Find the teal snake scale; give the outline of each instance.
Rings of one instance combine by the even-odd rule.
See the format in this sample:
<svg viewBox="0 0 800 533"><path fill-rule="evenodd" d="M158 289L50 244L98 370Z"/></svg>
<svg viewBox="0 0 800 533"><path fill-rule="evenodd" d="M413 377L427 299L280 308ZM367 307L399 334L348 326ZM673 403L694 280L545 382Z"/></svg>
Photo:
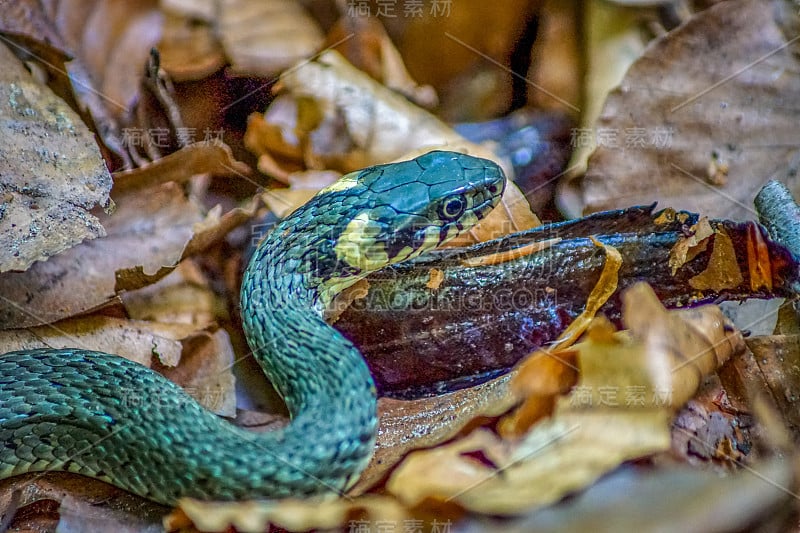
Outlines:
<svg viewBox="0 0 800 533"><path fill-rule="evenodd" d="M375 384L358 349L323 320L323 312L337 294L372 271L417 256L470 228L497 204L504 188L503 172L492 161L439 150L405 162L375 166L346 175L282 221L260 244L245 271L241 292L243 325L252 353L286 403L292 418L288 427L259 435L242 429L204 409L177 386L150 369L117 356L78 349L49 349L18 351L0 355L0 478L31 472L68 471L96 478L160 503L173 504L182 497L216 500L264 499L342 492L352 485L371 457L377 425ZM141 402L130 402L133 393Z"/></svg>

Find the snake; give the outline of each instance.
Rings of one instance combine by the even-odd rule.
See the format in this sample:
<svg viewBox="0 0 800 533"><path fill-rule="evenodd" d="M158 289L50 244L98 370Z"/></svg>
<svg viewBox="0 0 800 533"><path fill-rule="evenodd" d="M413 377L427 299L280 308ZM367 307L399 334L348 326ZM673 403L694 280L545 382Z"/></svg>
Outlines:
<svg viewBox="0 0 800 533"><path fill-rule="evenodd" d="M341 494L353 486L373 455L378 423L376 386L365 360L355 345L325 321L325 313L337 295L376 269L415 258L468 230L498 204L506 184L502 169L491 160L449 151L432 151L411 160L373 166L345 175L282 220L259 244L244 271L240 297L243 330L253 356L286 404L291 420L285 428L259 433L242 428L204 408L177 385L145 366L112 354L75 348L28 349L0 355L0 479L27 473L62 471L89 476L164 505L174 505L182 498L223 501Z"/></svg>

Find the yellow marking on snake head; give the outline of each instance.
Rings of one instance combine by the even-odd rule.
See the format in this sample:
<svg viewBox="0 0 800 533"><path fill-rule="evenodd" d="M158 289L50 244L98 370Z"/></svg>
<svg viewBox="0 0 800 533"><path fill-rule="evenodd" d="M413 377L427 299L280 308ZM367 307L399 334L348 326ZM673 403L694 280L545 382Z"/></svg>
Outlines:
<svg viewBox="0 0 800 533"><path fill-rule="evenodd" d="M389 260L385 245L377 239L383 230L383 226L369 218L369 213L365 211L355 216L347 225L340 235L334 248L337 258L361 270L373 270L378 269L387 264Z"/></svg>

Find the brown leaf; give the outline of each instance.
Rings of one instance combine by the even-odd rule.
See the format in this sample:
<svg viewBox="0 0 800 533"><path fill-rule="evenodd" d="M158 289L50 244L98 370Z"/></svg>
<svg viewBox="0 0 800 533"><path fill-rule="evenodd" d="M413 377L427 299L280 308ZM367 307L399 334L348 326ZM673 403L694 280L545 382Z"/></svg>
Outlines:
<svg viewBox="0 0 800 533"><path fill-rule="evenodd" d="M402 157L408 159L415 150L425 153L434 147L445 145L472 146L466 153L482 155L484 150L468 142L433 115L413 105L400 95L388 89L351 65L335 51L327 51L314 60L287 71L281 78L281 85L296 99L308 98L318 106L325 120L340 124L344 119L344 132L340 126L336 129L348 137L352 147L346 155L336 155L338 160L347 162L348 166L341 169L349 172L366 166L388 162ZM317 158L324 157L333 149L313 145L313 138L311 148ZM507 175L511 175L508 165L504 165ZM340 145L333 147L341 154Z"/></svg>
<svg viewBox="0 0 800 533"><path fill-rule="evenodd" d="M94 308L111 300L119 290L138 288L153 282L167 274L182 259L210 242L209 235L221 236L215 227L228 229L248 214L244 211L234 211L221 217L214 210L206 218L196 201L185 198L181 187L172 182L142 193L119 197L120 204L114 215L104 222L108 231L108 237L83 244L52 258L45 263L38 263L25 273L7 273L0 277L0 292L5 296L0 303L0 329L44 324L72 316Z"/></svg>
<svg viewBox="0 0 800 533"><path fill-rule="evenodd" d="M706 269L689 280L689 285L698 290L706 290L710 289L718 292L738 287L744 279L736 258L736 252L731 239L721 226L714 234L714 238L712 252Z"/></svg>
<svg viewBox="0 0 800 533"><path fill-rule="evenodd" d="M679 268L696 257L699 254L705 251L708 243L708 239L715 233L706 217L703 217L695 224L690 228L691 236L680 238L670 251L669 262L673 277Z"/></svg>
<svg viewBox="0 0 800 533"><path fill-rule="evenodd" d="M782 1L737 0L716 4L651 44L628 71L618 90L614 91L607 100L597 128L618 134L618 146L601 146L592 154L583 187L586 212L659 201L716 217L736 219L755 217L751 201L761 184L770 177L789 183L798 154L797 139L798 107L784 104L797 101L800 91L800 63L781 27L780 16L795 17L793 12L781 8ZM728 167L725 184L716 183L717 171L707 172L712 163L715 168Z"/></svg>
<svg viewBox="0 0 800 533"><path fill-rule="evenodd" d="M0 245L4 252L0 258L0 271L25 270L33 264L70 248L87 239L93 239L105 235L105 230L91 211L96 205L109 209L111 180L92 134L75 113L46 87L36 82L5 46L0 46L0 99L3 103L0 107L0 139L4 156L0 162Z"/></svg>
<svg viewBox="0 0 800 533"><path fill-rule="evenodd" d="M113 191L115 195L135 189L142 189L171 181L184 182L196 175L209 173L221 177L248 176L251 172L250 168L245 164L234 159L229 147L221 143L197 142L184 147L175 152L143 166L132 170L114 172L114 187Z"/></svg>

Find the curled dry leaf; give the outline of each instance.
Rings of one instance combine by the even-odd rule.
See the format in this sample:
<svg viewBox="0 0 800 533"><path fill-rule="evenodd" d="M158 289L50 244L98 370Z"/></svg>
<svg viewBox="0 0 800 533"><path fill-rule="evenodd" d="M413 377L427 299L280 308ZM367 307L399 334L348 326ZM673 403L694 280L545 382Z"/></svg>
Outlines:
<svg viewBox="0 0 800 533"><path fill-rule="evenodd" d="M0 260L0 272L28 269L35 262L45 260L84 241L106 235L100 221L89 211L96 206L107 208L112 204L109 195L112 182L91 132L71 109L45 86L36 82L5 46L0 46L0 141L3 147L3 157L0 162L0 246L4 251Z"/></svg>
<svg viewBox="0 0 800 533"><path fill-rule="evenodd" d="M789 39L796 34L783 32L781 17L796 17L796 10L782 8L784 1L738 0L718 3L694 16L688 22L653 42L628 71L619 88L608 97L596 128L617 134L617 145L600 146L591 157L584 182L585 212L659 201L716 217L734 219L755 218L751 200L765 180L774 178L796 187L793 177L798 159L797 126L800 111L794 103L800 95L800 62ZM719 171L727 166L727 176L719 182Z"/></svg>
<svg viewBox="0 0 800 533"><path fill-rule="evenodd" d="M720 310L713 305L688 311L665 311L650 287L639 283L624 293L623 320L631 330L616 332L605 319L597 319L586 340L572 347L578 354L580 379L570 395L557 399L553 416L537 424L518 442L505 442L486 430L476 431L466 438L434 449L414 452L395 470L387 484L387 490L412 508L429 498L457 503L467 509L495 515L518 514L534 507L549 504L571 492L590 484L623 461L670 449L669 423L673 410L695 392L702 378L743 346L741 335L728 327Z"/></svg>
<svg viewBox="0 0 800 533"><path fill-rule="evenodd" d="M297 65L282 76L281 84L296 101L295 105L279 97L279 112L266 111L264 117L251 117L246 138L248 147L261 157L259 167L264 171L276 161L269 155L273 149L278 156L286 158L301 147L305 147L304 161L320 168L333 167L351 171L371 165L409 159L435 149L451 150L491 159L502 167L509 179L513 179L512 167L485 147L469 142L433 115L411 103L400 95L388 89L351 65L334 51L328 51L313 61ZM513 183L509 180L501 205L467 235L453 241L450 245L465 245L537 226L540 222L532 212L526 198ZM331 130L337 133L324 137L335 141L330 145L320 145L318 131ZM310 193L295 195L304 200ZM263 162L264 157L269 157L269 165ZM349 139L344 148L342 138ZM272 116L275 123L267 122Z"/></svg>
<svg viewBox="0 0 800 533"><path fill-rule="evenodd" d="M325 121L345 122L343 134L349 139L351 147L345 157L336 156L347 165L342 170L350 171L370 165L388 162L402 157L407 159L410 152L424 148L423 153L437 146L457 144L463 146L472 146L471 154L478 155L485 153L492 158L488 151L470 143L430 113L414 105L402 96L388 89L354 67L335 51L327 51L314 60L288 70L281 78L281 85L296 99L310 99L319 110L319 115ZM315 157L324 160L330 149L324 146L316 145L311 137L311 148ZM512 177L509 166L500 162L507 174Z"/></svg>
<svg viewBox="0 0 800 533"><path fill-rule="evenodd" d="M623 262L620 252L613 246L601 243L591 236L592 243L605 251L605 258L599 279L589 296L585 307L579 316L575 318L554 343L554 348L571 346L586 330L597 313L613 294L616 290L619 282L618 274Z"/></svg>
<svg viewBox="0 0 800 533"><path fill-rule="evenodd" d="M316 53L324 41L324 37L316 22L305 11L301 4L292 0L225 0L219 3L218 31L225 50L230 58L233 70L241 74L260 76L270 76L300 60L304 60Z"/></svg>

